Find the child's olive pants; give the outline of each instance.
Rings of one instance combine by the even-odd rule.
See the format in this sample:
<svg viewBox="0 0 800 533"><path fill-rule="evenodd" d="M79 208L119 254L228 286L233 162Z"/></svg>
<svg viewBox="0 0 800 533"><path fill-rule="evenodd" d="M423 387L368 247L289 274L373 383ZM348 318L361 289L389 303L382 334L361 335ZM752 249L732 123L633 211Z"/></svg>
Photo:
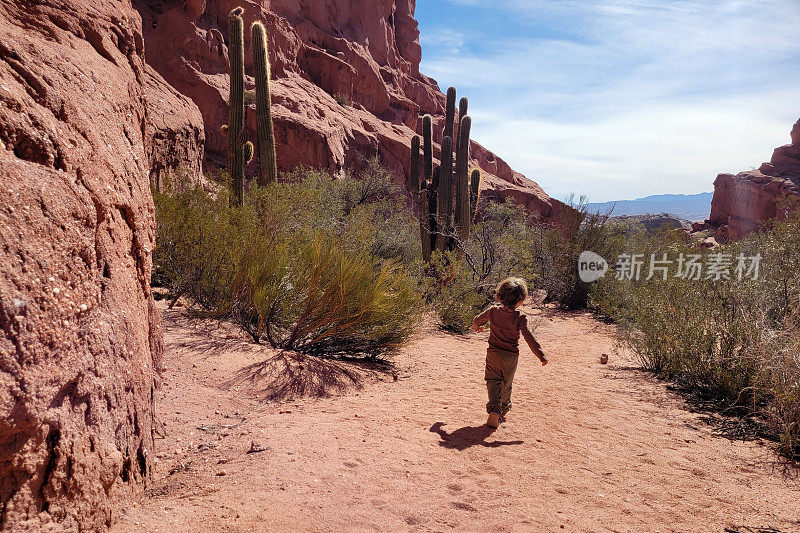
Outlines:
<svg viewBox="0 0 800 533"><path fill-rule="evenodd" d="M495 349L487 350L485 377L489 400L486 407L488 413L497 413L502 417L511 409L511 395L514 375L517 367L519 354Z"/></svg>

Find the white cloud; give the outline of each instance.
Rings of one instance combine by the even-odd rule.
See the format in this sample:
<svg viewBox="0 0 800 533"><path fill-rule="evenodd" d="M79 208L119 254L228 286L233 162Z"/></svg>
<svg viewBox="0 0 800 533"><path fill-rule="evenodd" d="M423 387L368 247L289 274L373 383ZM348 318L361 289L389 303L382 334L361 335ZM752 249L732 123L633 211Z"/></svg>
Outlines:
<svg viewBox="0 0 800 533"><path fill-rule="evenodd" d="M454 85L471 99L474 136L519 170L540 183L552 196L561 197L569 192L588 193L595 202L665 192L697 192L710 190L718 172L746 170L768 160L774 147L788 142L788 132L800 113L800 3L795 0L742 1L638 0L588 1L498 0L490 4L473 0L449 0L474 11L476 20L489 13L485 9L499 10L507 26L457 33L458 39L446 43L447 32L436 32L439 46L424 47L422 71L436 78L442 86Z"/></svg>
<svg viewBox="0 0 800 533"><path fill-rule="evenodd" d="M790 141L788 134L795 118L783 111L753 104L747 97L697 104L672 104L659 108L639 108L609 119L579 123L565 123L551 120L517 119L483 113L475 113L474 123L482 125L475 136L478 141L491 147L515 168L524 169L552 196L564 199L569 193L586 194L594 201L632 198L659 193L697 193L711 190L717 173L748 170L769 159L773 148ZM800 101L800 89L792 93L768 94L766 102Z"/></svg>

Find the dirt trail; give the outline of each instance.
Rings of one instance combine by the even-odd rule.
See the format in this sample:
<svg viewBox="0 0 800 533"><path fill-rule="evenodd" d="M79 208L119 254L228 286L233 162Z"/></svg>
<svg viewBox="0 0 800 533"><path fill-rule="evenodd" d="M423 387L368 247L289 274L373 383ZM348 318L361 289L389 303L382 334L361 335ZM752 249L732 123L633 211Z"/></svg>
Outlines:
<svg viewBox="0 0 800 533"><path fill-rule="evenodd" d="M281 402L256 401L254 394L264 383L231 379L259 369L248 366L269 358L274 352L244 342L234 329L185 319L179 310L165 312L166 341L164 385L157 402L166 437L158 440L156 473L147 498L125 509L115 531L341 531L345 530L578 531L723 531L725 527L771 527L786 531L800 531L800 487L781 473L768 443L731 441L716 435L701 415L686 411L681 400L653 378L630 368L634 362L613 354L609 365L599 365L599 353L612 351L611 328L584 315L526 310L540 319L537 335L552 361L545 368L523 347L508 423L493 432L485 427L483 367L487 333L458 338L425 327L397 360L398 374L357 370L366 379L363 388L338 397ZM306 362L300 370L295 362L284 368L281 386L293 387L284 376L316 370ZM336 386L350 381L348 367L337 367L338 383L305 382L305 386ZM254 440L264 451L248 453Z"/></svg>

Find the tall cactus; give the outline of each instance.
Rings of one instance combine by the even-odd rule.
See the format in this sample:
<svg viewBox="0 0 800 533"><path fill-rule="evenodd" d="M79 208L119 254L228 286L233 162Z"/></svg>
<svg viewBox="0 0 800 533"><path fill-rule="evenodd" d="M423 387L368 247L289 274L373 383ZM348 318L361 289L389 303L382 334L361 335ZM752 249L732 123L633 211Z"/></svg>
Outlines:
<svg viewBox="0 0 800 533"><path fill-rule="evenodd" d="M277 181L277 165L273 123L271 111L270 80L270 66L268 58L268 48L265 27L259 22L255 22L252 26L252 42L255 73L257 128L257 150L259 165L259 172L257 180L257 184L261 186Z"/></svg>
<svg viewBox="0 0 800 533"><path fill-rule="evenodd" d="M433 144L432 117L428 115L423 116L422 137L413 136L411 146L411 168L406 187L417 204L421 222L421 237L424 261L429 261L433 250L447 251L456 248L457 241L464 242L468 240L472 222L475 218L480 196L481 174L477 168L470 173L469 163L471 120L468 114L468 98L462 97L458 105L458 127L455 129L455 115L456 89L450 86L447 97L439 166L433 166ZM420 162L420 143L422 143L422 159ZM422 169L422 179L418 176Z"/></svg>
<svg viewBox="0 0 800 533"><path fill-rule="evenodd" d="M465 243L469 236L471 220L470 211L470 198L469 149L471 125L471 118L467 115L462 115L459 126L458 144L456 152L455 178L454 182L455 188L455 221L458 238Z"/></svg>
<svg viewBox="0 0 800 533"><path fill-rule="evenodd" d="M244 146L246 133L244 129L244 53L243 30L244 26L242 15L244 11L240 6L232 10L229 15L230 46L229 50L230 66L230 83L228 137L229 172L232 180L233 190L233 196L232 200L237 205L241 206L243 202L244 182Z"/></svg>

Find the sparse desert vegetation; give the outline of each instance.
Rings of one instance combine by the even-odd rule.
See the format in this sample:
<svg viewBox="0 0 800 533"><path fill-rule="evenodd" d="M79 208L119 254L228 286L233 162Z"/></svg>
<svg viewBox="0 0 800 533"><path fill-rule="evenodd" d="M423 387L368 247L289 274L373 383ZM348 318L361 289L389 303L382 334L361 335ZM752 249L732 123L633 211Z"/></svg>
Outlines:
<svg viewBox="0 0 800 533"><path fill-rule="evenodd" d="M752 147L778 135L794 115L796 80L784 80L800 49L798 12L784 0L748 4L628 2L621 6L585 2L216 2L9 0L0 7L0 518L2 531L241 531L356 530L707 531L783 533L799 528L800 495L800 120L768 162L753 166ZM698 173L735 164L750 171L717 175L709 209L618 217L593 211L569 190L607 196L711 189ZM770 28L766 39L730 39L730 27ZM557 199L482 143L505 149ZM675 205L684 194L650 196L655 205ZM471 101L426 74L464 86ZM422 63L422 43L435 53Z"/></svg>

